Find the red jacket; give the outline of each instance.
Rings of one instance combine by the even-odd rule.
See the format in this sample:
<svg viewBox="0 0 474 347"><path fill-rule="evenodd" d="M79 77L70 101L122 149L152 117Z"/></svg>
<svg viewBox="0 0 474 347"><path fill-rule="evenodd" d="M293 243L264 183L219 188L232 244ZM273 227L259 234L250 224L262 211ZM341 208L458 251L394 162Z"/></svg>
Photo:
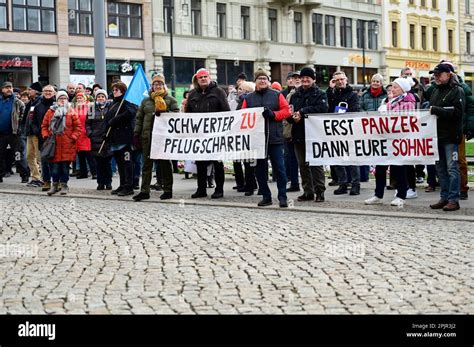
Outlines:
<svg viewBox="0 0 474 347"><path fill-rule="evenodd" d="M70 162L75 160L76 156L76 143L82 132L83 131L81 123L78 117L72 109L66 116L66 124L64 132L62 135L56 135L56 145L54 158L49 162L60 162L65 161ZM54 115L54 111L51 109L46 113L42 123L41 130L43 138L53 136L49 128L51 120Z"/></svg>
<svg viewBox="0 0 474 347"><path fill-rule="evenodd" d="M87 102L81 105L76 105L75 110L78 116L81 123L82 128L82 132L81 135L77 141L77 151L90 151L91 149L91 143L90 139L87 135L86 128L86 121L88 116L89 102Z"/></svg>

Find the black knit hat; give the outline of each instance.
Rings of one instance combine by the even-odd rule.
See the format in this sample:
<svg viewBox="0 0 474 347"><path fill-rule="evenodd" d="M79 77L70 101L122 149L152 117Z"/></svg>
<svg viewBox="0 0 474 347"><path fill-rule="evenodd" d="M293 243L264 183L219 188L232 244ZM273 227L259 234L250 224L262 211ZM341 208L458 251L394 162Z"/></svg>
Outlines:
<svg viewBox="0 0 474 347"><path fill-rule="evenodd" d="M314 80L316 80L315 70L309 67L305 67L301 70L300 75L301 78L306 76L312 78Z"/></svg>
<svg viewBox="0 0 474 347"><path fill-rule="evenodd" d="M247 80L247 77L245 73L243 72L242 72L237 76L237 80L241 79L246 80Z"/></svg>
<svg viewBox="0 0 474 347"><path fill-rule="evenodd" d="M42 86L40 82L35 82L29 86L29 88L34 90L38 92L38 93L42 93Z"/></svg>

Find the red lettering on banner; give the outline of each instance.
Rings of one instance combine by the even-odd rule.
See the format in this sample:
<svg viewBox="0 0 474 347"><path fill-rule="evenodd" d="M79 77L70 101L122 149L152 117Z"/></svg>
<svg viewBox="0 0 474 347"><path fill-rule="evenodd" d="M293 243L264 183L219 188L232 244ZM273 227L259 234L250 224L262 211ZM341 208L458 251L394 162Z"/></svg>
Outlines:
<svg viewBox="0 0 474 347"><path fill-rule="evenodd" d="M391 117L381 117L365 118L361 118L361 123L363 130L364 134L373 134L402 133L418 132L420 131L417 123L419 119L415 116L395 116Z"/></svg>
<svg viewBox="0 0 474 347"><path fill-rule="evenodd" d="M432 143L432 138L426 139L396 139L391 142L394 148L393 154L395 157L400 156L425 156L434 155Z"/></svg>
<svg viewBox="0 0 474 347"><path fill-rule="evenodd" d="M255 127L256 121L256 113L254 112L253 114L245 113L242 114L242 120L240 129L252 129Z"/></svg>

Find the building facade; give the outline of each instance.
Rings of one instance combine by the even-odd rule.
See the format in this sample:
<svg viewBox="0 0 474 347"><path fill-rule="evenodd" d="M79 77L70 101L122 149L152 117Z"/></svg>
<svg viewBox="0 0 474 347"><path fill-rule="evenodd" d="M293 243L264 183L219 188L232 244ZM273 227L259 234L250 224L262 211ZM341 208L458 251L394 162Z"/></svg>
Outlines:
<svg viewBox="0 0 474 347"><path fill-rule="evenodd" d="M474 0L459 0L459 43L460 51L459 72L467 84L474 90L474 58L473 54L474 36Z"/></svg>
<svg viewBox="0 0 474 347"><path fill-rule="evenodd" d="M459 29L459 7L456 2L463 0L384 0L383 5L383 26L382 30L384 34L385 61L382 67L383 76L392 80L400 75L401 68L410 67L414 70L416 78L429 78L429 72L441 59L447 59L458 65L460 60Z"/></svg>
<svg viewBox="0 0 474 347"><path fill-rule="evenodd" d="M272 1L256 0L226 1L212 0L154 0L153 5L153 53L156 72L164 72L169 82L171 76L171 47L170 32L173 28L173 48L176 65L176 82L178 87L185 88L189 87L193 74L198 68L205 67L209 69L213 78L222 86L234 84L237 74L244 71L252 80L254 70L260 66L271 72L272 79L285 83L288 72L298 70L305 66L314 66L317 72L317 84L327 85L333 72L339 69L345 70L351 84L362 85L364 81L362 75L365 54L366 81L377 71L382 61L382 47L378 32L382 15L381 1L364 0L356 1L324 0L276 0Z"/></svg>
<svg viewBox="0 0 474 347"><path fill-rule="evenodd" d="M95 75L92 0L27 0L2 0L0 5L0 82L9 80L19 87L25 87L37 80L44 84L51 83L64 88L69 81L83 82L91 86ZM150 71L153 67L153 57L151 27L151 0L137 1L131 0L126 2L118 1L105 1L106 29L107 82L110 86L111 81L117 78L129 81L138 62L144 66L145 71Z"/></svg>

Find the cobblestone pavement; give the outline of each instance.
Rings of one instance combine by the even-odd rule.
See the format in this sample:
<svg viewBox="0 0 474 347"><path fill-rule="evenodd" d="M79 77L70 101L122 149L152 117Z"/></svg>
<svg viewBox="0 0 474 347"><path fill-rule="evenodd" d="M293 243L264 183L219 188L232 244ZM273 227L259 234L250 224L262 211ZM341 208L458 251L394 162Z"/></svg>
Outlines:
<svg viewBox="0 0 474 347"><path fill-rule="evenodd" d="M359 216L343 216L282 210L231 208L169 204L138 203L87 199L0 194L0 314L45 313L144 313L268 313L378 313L474 313L473 244L471 222Z"/></svg>

